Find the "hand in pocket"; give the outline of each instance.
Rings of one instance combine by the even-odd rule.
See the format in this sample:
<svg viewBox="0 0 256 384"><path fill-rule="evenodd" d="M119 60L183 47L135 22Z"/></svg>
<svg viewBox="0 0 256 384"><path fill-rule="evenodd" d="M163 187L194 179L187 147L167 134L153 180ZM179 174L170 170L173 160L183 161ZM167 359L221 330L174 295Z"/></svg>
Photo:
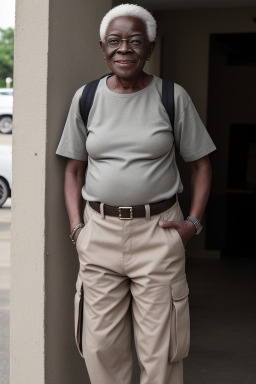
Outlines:
<svg viewBox="0 0 256 384"><path fill-rule="evenodd" d="M176 229L183 243L184 247L186 247L188 243L191 239L196 233L196 229L194 224L187 220L182 220L184 221L159 221L159 226L165 228L171 228Z"/></svg>

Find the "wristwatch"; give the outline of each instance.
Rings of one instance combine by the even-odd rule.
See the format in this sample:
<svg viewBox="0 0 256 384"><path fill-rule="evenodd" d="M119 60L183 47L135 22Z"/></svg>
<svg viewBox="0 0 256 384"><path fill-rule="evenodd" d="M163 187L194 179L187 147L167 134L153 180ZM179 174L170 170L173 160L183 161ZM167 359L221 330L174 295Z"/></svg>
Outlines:
<svg viewBox="0 0 256 384"><path fill-rule="evenodd" d="M202 225L199 220L192 216L189 216L185 219L189 221L190 221L195 225L196 229L196 235L197 235L201 232L202 228Z"/></svg>

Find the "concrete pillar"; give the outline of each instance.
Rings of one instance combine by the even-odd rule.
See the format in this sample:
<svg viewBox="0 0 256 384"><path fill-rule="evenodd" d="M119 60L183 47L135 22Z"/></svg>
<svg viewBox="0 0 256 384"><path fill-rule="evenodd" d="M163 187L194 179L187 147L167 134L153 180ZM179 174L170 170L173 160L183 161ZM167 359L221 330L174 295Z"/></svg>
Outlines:
<svg viewBox="0 0 256 384"><path fill-rule="evenodd" d="M64 159L57 158L55 152L72 97L76 89L89 80L96 78L107 71L98 44L98 29L100 20L111 5L111 0L94 1L90 0L16 0L15 58L14 81L13 183L11 263L12 267L11 286L11 384L52 384L89 383L84 363L76 350L73 329L73 301L78 263L75 250L69 238L69 226L64 206L63 185Z"/></svg>

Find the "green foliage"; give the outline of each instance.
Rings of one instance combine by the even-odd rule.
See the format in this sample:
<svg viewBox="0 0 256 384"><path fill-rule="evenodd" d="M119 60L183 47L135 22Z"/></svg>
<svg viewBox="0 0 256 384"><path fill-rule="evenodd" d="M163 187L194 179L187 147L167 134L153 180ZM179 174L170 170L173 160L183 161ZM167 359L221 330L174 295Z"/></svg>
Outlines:
<svg viewBox="0 0 256 384"><path fill-rule="evenodd" d="M6 83L5 78L9 77L13 78L13 70L14 48L14 30L13 28L9 28L5 30L0 28L0 87L5 87Z"/></svg>

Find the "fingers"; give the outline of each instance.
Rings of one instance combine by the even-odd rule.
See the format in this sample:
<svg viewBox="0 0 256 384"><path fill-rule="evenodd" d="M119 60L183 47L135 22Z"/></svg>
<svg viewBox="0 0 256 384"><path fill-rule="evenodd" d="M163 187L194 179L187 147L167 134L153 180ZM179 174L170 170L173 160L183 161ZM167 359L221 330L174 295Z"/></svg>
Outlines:
<svg viewBox="0 0 256 384"><path fill-rule="evenodd" d="M179 229L181 226L181 222L169 221L159 221L159 226L165 228L172 228Z"/></svg>

